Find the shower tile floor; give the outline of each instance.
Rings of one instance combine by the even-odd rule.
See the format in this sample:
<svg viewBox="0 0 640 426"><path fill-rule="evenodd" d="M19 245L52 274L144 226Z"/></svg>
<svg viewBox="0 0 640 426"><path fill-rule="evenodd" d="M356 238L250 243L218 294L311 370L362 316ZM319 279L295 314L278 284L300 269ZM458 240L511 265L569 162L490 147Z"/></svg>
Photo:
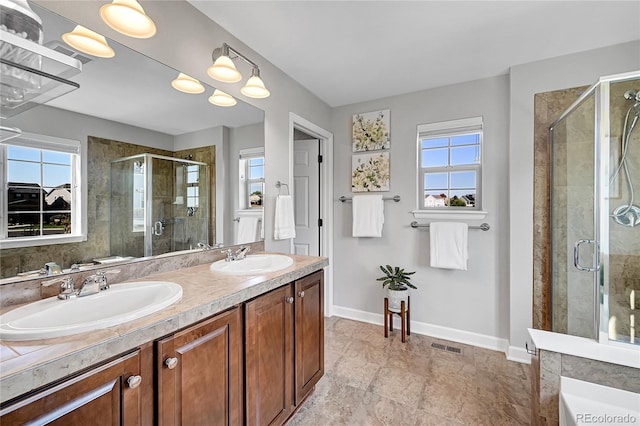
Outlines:
<svg viewBox="0 0 640 426"><path fill-rule="evenodd" d="M335 425L435 425L439 426L458 425L529 425L531 410L529 365L508 361L503 353L416 334L409 336L406 343L402 343L400 333L396 330L385 339L382 326L333 317L325 319L325 374L308 400L290 420L287 426L310 425L318 426ZM460 353L447 350L447 346L460 349Z"/></svg>

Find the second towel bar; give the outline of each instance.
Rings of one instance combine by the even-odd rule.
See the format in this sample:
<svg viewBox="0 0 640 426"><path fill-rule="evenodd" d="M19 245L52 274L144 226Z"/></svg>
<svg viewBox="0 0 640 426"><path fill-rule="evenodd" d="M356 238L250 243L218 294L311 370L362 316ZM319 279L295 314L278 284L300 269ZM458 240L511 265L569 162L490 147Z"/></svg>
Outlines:
<svg viewBox="0 0 640 426"><path fill-rule="evenodd" d="M482 223L481 225L477 226L470 226L467 228L472 229L479 229L483 231L487 231L490 229L490 225L487 223ZM409 225L413 228L429 228L431 224L420 224L416 221L414 221Z"/></svg>

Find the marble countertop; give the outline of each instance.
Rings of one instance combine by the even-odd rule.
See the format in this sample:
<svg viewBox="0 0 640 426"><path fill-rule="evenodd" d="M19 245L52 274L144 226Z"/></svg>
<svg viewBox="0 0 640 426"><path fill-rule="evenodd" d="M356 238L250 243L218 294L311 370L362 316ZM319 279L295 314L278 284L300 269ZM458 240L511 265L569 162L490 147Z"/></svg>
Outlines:
<svg viewBox="0 0 640 426"><path fill-rule="evenodd" d="M181 300L159 312L111 328L57 338L18 342L0 341L0 402L6 401L135 348L147 342L160 338L227 309L328 266L328 258L290 255L295 263L288 268L268 274L234 276L211 272L208 263L183 269L147 276L130 282L152 280L176 282L183 287L183 295ZM2 310L7 311L17 306Z"/></svg>

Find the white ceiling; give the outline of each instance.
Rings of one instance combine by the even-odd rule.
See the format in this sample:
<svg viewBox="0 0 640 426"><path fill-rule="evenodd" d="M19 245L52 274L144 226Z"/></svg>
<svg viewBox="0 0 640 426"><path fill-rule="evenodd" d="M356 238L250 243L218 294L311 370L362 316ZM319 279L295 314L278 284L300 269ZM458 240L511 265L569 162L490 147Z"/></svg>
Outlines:
<svg viewBox="0 0 640 426"><path fill-rule="evenodd" d="M333 107L508 73L510 66L640 39L640 1L328 1L223 1L187 0L193 5L283 71ZM263 73L267 87L269 76Z"/></svg>

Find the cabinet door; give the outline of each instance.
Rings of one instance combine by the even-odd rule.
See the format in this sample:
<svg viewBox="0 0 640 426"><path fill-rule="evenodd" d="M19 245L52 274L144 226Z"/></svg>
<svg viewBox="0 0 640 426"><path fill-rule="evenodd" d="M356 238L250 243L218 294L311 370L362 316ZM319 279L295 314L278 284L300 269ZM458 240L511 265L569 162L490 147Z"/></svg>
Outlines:
<svg viewBox="0 0 640 426"><path fill-rule="evenodd" d="M136 351L43 391L35 394L0 411L0 425L42 424L66 426L105 425L141 425L141 403L143 387L138 379L140 375L140 353ZM150 376L141 380L153 380Z"/></svg>
<svg viewBox="0 0 640 426"><path fill-rule="evenodd" d="M245 338L246 392L246 413L248 425L281 425L291 413L293 409L293 293L292 285L287 285L259 297L246 304Z"/></svg>
<svg viewBox="0 0 640 426"><path fill-rule="evenodd" d="M238 425L242 424L242 343L241 312L239 308L235 308L180 332L157 343L158 364L158 424L167 426L180 425Z"/></svg>
<svg viewBox="0 0 640 426"><path fill-rule="evenodd" d="M323 295L324 283L323 279L324 275L323 270L295 281L295 400L296 406L302 401L324 374L324 304Z"/></svg>

